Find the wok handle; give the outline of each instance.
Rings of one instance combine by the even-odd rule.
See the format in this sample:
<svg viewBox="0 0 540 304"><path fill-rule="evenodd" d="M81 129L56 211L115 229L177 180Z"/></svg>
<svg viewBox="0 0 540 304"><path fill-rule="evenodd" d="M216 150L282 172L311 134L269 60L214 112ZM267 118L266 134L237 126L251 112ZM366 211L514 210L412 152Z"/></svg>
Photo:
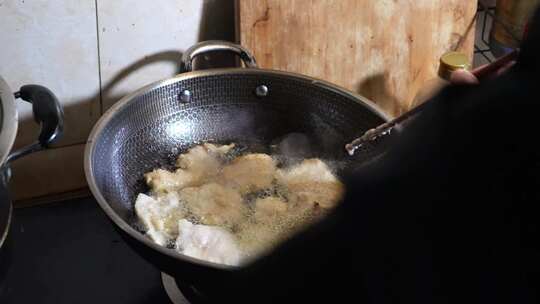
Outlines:
<svg viewBox="0 0 540 304"><path fill-rule="evenodd" d="M7 161L8 163L28 154L34 152L42 150L46 148L60 137L63 131L63 110L56 96L48 89L42 86L36 85L25 85L20 88L20 90L14 94L16 98L20 98L32 104L33 114L35 121L41 125L41 130L37 141L27 146L21 148L13 152L8 156Z"/></svg>
<svg viewBox="0 0 540 304"><path fill-rule="evenodd" d="M191 47L185 51L182 57L182 72L189 72L193 70L193 62L194 58L200 55L211 52L223 51L230 52L237 54L243 61L246 67L251 68L256 68L258 67L255 59L251 52L246 49L240 45L232 43L227 41L215 40L209 40L207 41L199 42Z"/></svg>

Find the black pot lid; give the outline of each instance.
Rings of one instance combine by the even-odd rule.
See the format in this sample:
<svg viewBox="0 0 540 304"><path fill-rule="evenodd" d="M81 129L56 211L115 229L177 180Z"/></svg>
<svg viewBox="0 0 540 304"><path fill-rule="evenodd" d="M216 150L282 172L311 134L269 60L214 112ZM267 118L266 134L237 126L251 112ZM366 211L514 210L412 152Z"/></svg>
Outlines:
<svg viewBox="0 0 540 304"><path fill-rule="evenodd" d="M3 165L12 148L17 132L18 119L13 92L9 87L2 77L0 77L0 165Z"/></svg>

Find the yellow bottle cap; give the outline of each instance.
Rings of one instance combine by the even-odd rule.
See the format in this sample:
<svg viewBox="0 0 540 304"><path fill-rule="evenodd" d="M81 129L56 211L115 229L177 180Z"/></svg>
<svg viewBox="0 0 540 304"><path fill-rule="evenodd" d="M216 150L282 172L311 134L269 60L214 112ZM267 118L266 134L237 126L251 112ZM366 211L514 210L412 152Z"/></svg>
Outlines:
<svg viewBox="0 0 540 304"><path fill-rule="evenodd" d="M445 79L449 79L451 73L459 69L466 69L466 70L470 69L470 65L469 60L466 54L459 52L452 51L444 54L440 57L439 76Z"/></svg>

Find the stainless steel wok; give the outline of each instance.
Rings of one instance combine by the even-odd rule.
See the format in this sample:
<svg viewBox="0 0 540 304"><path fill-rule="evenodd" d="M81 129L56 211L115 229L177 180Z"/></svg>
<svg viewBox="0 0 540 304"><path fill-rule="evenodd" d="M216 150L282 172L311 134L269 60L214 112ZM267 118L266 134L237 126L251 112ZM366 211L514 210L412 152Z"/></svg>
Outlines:
<svg viewBox="0 0 540 304"><path fill-rule="evenodd" d="M136 221L134 213L134 201L137 194L148 190L144 183L143 174L158 167L171 167L177 155L195 144L206 141L225 143L233 142L244 144L256 150L261 149L291 133L303 133L309 138L312 153L319 157L343 160L357 165L374 156L368 150L349 158L344 148L346 143L387 120L384 114L368 100L327 82L298 74L257 68L256 61L250 53L239 45L220 41L206 41L198 44L188 50L183 57L184 72L172 78L151 84L121 99L98 121L89 137L85 153L85 170L88 183L99 204L112 221L126 241L141 255L164 272L193 284L204 284L212 280L220 280L235 274L236 267L219 265L192 258L155 244L133 225ZM235 52L244 62L246 68L234 68L191 71L193 57L215 51Z"/></svg>

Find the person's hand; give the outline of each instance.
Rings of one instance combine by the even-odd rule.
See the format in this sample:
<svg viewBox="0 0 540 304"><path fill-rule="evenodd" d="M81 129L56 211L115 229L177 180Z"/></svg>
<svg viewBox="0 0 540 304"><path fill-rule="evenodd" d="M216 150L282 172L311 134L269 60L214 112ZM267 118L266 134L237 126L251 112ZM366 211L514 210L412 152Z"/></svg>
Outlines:
<svg viewBox="0 0 540 304"><path fill-rule="evenodd" d="M514 51L500 58L493 62L479 67L471 71L465 70L458 70L453 72L450 77L450 82L453 84L471 84L469 85L479 84L482 80L497 77L502 74L506 72L516 63L516 59L518 51Z"/></svg>

